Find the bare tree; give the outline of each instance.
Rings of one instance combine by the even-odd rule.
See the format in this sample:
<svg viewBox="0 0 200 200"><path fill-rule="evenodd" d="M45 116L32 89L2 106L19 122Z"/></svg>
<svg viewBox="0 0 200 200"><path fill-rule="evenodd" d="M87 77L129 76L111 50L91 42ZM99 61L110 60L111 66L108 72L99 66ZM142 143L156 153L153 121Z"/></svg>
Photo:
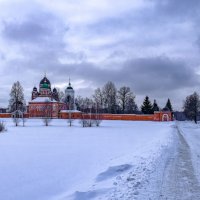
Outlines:
<svg viewBox="0 0 200 200"><path fill-rule="evenodd" d="M95 125L98 127L99 127L102 121L102 117L101 108L98 103L95 105L95 115L93 120Z"/></svg>
<svg viewBox="0 0 200 200"><path fill-rule="evenodd" d="M88 127L89 122L88 117L88 115L84 113L82 113L81 116L80 123L82 126L83 127Z"/></svg>
<svg viewBox="0 0 200 200"><path fill-rule="evenodd" d="M72 115L72 110L74 106L74 99L69 95L68 95L64 97L64 103L66 104L67 112L67 120L69 124L70 128L72 125L73 120Z"/></svg>
<svg viewBox="0 0 200 200"><path fill-rule="evenodd" d="M22 121L23 127L24 127L27 120L27 119L23 114Z"/></svg>
<svg viewBox="0 0 200 200"><path fill-rule="evenodd" d="M75 102L77 110L82 111L83 111L84 107L83 109L84 105L84 101L83 97L81 97L80 95L76 97Z"/></svg>
<svg viewBox="0 0 200 200"><path fill-rule="evenodd" d="M49 124L52 120L52 106L50 102L51 101L47 99L44 104L42 108L42 112L43 114L42 119L45 125L46 126L50 125Z"/></svg>
<svg viewBox="0 0 200 200"><path fill-rule="evenodd" d="M122 87L118 90L118 96L117 94L119 106L123 114L124 113L133 113L133 111L137 109L137 107L134 100L135 98L135 97L131 91L129 87L124 86Z"/></svg>
<svg viewBox="0 0 200 200"><path fill-rule="evenodd" d="M93 123L94 123L92 114L93 104L92 100L88 102L89 113L88 126L91 127L92 127Z"/></svg>
<svg viewBox="0 0 200 200"><path fill-rule="evenodd" d="M64 97L65 95L63 91L62 92L59 88L55 88L57 89L58 97L59 101L64 102Z"/></svg>
<svg viewBox="0 0 200 200"><path fill-rule="evenodd" d="M94 92L93 98L95 103L99 105L101 107L103 107L104 101L103 93L101 89L99 88L97 88Z"/></svg>
<svg viewBox="0 0 200 200"><path fill-rule="evenodd" d="M11 89L10 95L9 106L9 111L12 112L16 111L17 110L22 110L24 105L25 105L24 95L23 91L23 87L21 85L19 81L18 81L14 83Z"/></svg>
<svg viewBox="0 0 200 200"><path fill-rule="evenodd" d="M25 100L24 99L23 88L20 83L19 81L18 81L14 83L11 89L10 95L9 106L9 110L12 114L13 120L16 126L18 126L22 118L23 120L23 111L26 106Z"/></svg>
<svg viewBox="0 0 200 200"><path fill-rule="evenodd" d="M82 106L83 110L82 111L82 115L80 120L80 124L81 123L83 127L92 127L95 123L95 109L94 105L95 105L93 101L91 100L93 99L86 98L83 100L83 104Z"/></svg>
<svg viewBox="0 0 200 200"><path fill-rule="evenodd" d="M186 115L190 120L194 120L195 123L197 123L197 117L200 110L200 99L199 95L195 92L194 93L186 97L186 100L185 100L183 108L184 108L184 111Z"/></svg>
<svg viewBox="0 0 200 200"><path fill-rule="evenodd" d="M23 118L23 112L19 110L17 110L13 112L12 115L13 121L16 127L17 126L18 126L20 122Z"/></svg>
<svg viewBox="0 0 200 200"><path fill-rule="evenodd" d="M137 113L138 111L138 107L136 103L135 102L135 96L130 96L130 97L127 102L126 105L126 112L129 114Z"/></svg>
<svg viewBox="0 0 200 200"><path fill-rule="evenodd" d="M104 86L102 90L104 101L105 107L107 108L107 112L112 113L116 113L116 97L117 91L115 86L113 82L109 81L110 82L107 82Z"/></svg>

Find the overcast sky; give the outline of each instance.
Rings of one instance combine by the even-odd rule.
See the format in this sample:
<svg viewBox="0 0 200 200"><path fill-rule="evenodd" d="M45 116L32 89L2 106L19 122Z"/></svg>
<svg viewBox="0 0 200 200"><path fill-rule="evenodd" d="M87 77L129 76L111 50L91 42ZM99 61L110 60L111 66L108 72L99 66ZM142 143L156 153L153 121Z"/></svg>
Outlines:
<svg viewBox="0 0 200 200"><path fill-rule="evenodd" d="M147 94L151 100L156 99L160 107L164 106L169 97L175 109L181 109L185 97L195 91L199 92L200 88L200 31L199 27L200 15L200 0L194 0L73 0L0 0L0 106L8 106L9 94L13 82L19 80L23 86L27 103L30 99L32 88L38 86L46 71L52 86L58 87L63 91L67 85L69 76L71 77L71 81L77 95L90 97L96 87L101 87L108 81L112 81L119 87L124 85L130 86L136 97L136 101L139 107Z"/></svg>

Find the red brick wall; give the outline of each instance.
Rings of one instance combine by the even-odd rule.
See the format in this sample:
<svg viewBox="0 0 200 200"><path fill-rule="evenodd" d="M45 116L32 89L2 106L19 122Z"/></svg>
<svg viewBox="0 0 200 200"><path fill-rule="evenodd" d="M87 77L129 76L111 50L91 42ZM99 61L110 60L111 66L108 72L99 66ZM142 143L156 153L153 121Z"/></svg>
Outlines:
<svg viewBox="0 0 200 200"><path fill-rule="evenodd" d="M103 120L123 120L140 121L162 121L162 115L159 111L159 113L155 113L154 115L145 115L123 114L102 114L98 117ZM71 117L74 119L80 119L82 118L82 114L80 113L71 113ZM69 114L67 113L60 113L59 116L59 118L63 119L67 119L69 118ZM84 118L89 119L90 119L90 116L93 119L95 119L95 114L89 115L91 114L84 114ZM170 119L171 121L171 118Z"/></svg>
<svg viewBox="0 0 200 200"><path fill-rule="evenodd" d="M102 114L98 117L103 120L122 120L139 121L162 121L163 119L163 115L168 115L168 120L171 121L172 121L172 117L171 112L155 112L154 114L150 115L144 115L126 114ZM58 118L64 119L68 119L69 118L69 114L64 112L58 114ZM74 119L81 119L82 117L82 113L71 113L71 117ZM9 113L0 113L0 118L10 118L11 116L11 114ZM92 119L96 118L95 114L89 115L91 114L84 114L84 118L86 118L90 119L90 116ZM26 113L25 116L27 118L29 117L29 113Z"/></svg>
<svg viewBox="0 0 200 200"><path fill-rule="evenodd" d="M11 113L0 113L0 118L11 118Z"/></svg>

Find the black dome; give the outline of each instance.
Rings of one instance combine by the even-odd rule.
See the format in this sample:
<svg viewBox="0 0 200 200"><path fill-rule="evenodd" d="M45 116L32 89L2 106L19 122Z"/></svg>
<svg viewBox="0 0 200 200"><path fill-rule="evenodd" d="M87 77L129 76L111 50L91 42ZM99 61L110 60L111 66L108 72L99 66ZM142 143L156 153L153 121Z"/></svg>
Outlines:
<svg viewBox="0 0 200 200"><path fill-rule="evenodd" d="M37 91L37 88L35 87L34 86L33 91Z"/></svg>
<svg viewBox="0 0 200 200"><path fill-rule="evenodd" d="M74 89L70 86L68 86L67 89Z"/></svg>
<svg viewBox="0 0 200 200"><path fill-rule="evenodd" d="M50 82L46 77L46 75L40 82L40 84L50 84Z"/></svg>
<svg viewBox="0 0 200 200"><path fill-rule="evenodd" d="M53 92L56 93L57 91L56 87L55 89L54 87Z"/></svg>
<svg viewBox="0 0 200 200"><path fill-rule="evenodd" d="M73 91L73 89L70 82L69 83L69 84L67 88L68 89L72 89Z"/></svg>

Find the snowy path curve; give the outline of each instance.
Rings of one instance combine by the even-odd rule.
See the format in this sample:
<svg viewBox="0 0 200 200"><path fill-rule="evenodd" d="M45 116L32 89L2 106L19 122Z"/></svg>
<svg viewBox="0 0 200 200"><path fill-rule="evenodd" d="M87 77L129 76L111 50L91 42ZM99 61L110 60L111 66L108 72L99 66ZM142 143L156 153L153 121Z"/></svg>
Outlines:
<svg viewBox="0 0 200 200"><path fill-rule="evenodd" d="M200 198L200 186L196 176L195 173L192 161L190 147L177 126L177 145L168 162L164 173L164 177L161 191L160 200L191 200L199 200Z"/></svg>

